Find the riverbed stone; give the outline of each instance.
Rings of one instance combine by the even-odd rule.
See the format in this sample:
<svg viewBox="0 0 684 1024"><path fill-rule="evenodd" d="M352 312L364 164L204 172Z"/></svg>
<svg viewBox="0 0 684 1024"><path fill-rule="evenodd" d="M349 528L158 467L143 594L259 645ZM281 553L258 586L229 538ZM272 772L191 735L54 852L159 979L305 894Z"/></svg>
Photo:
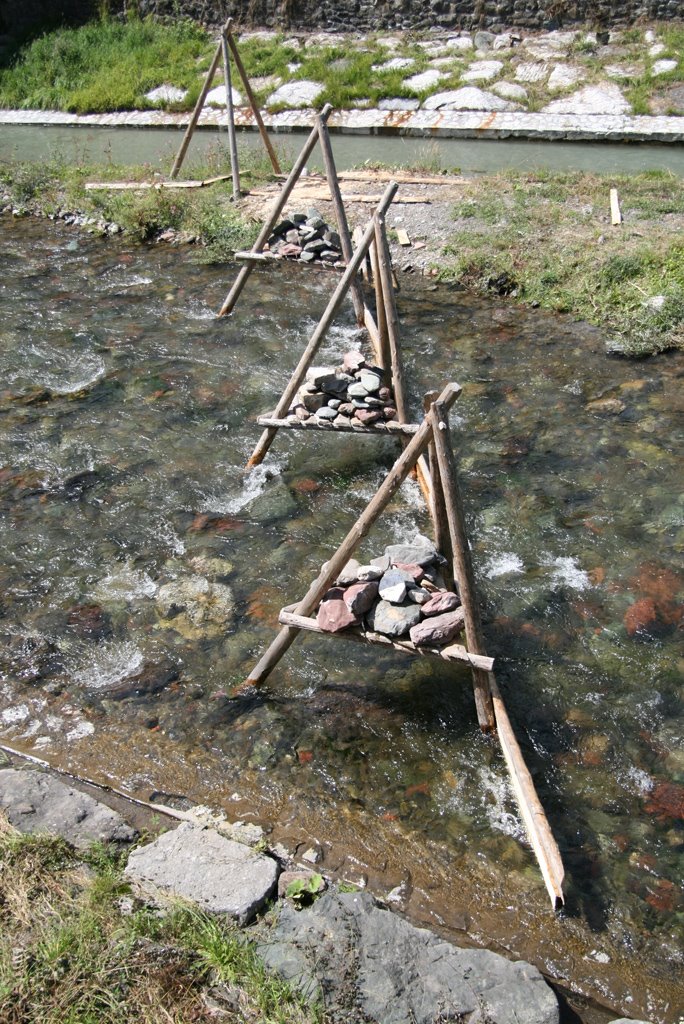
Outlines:
<svg viewBox="0 0 684 1024"><path fill-rule="evenodd" d="M328 405L327 405L320 408L316 414L319 419L325 421L332 421L337 418L338 413L336 409Z"/></svg>
<svg viewBox="0 0 684 1024"><path fill-rule="evenodd" d="M358 624L358 618L350 609L345 600L346 590L341 587L333 587L326 592L318 608L316 619L318 626L325 632L335 633L354 625Z"/></svg>
<svg viewBox="0 0 684 1024"><path fill-rule="evenodd" d="M516 102L523 102L527 100L528 94L524 87L518 84L509 82L497 82L490 87L492 91L502 98Z"/></svg>
<svg viewBox="0 0 684 1024"><path fill-rule="evenodd" d="M291 109L311 106L324 90L324 84L308 80L301 80L283 84L269 96L266 102L268 106L282 105Z"/></svg>
<svg viewBox="0 0 684 1024"><path fill-rule="evenodd" d="M138 833L126 823L120 814L90 796L75 789L49 774L33 770L6 768L0 771L0 806L13 826L21 832L31 834L54 834L62 837L78 849L86 850L96 842L120 844L134 842Z"/></svg>
<svg viewBox="0 0 684 1024"><path fill-rule="evenodd" d="M198 576L188 575L169 582L160 587L156 596L157 606L160 616L168 621L168 625L190 640L205 636L216 635L224 631L232 621L235 607L233 592L227 585Z"/></svg>
<svg viewBox="0 0 684 1024"><path fill-rule="evenodd" d="M547 81L547 85L550 90L557 90L570 88L582 81L585 77L584 73L580 68L559 64L554 67Z"/></svg>
<svg viewBox="0 0 684 1024"><path fill-rule="evenodd" d="M359 576L358 572L359 568L359 562L355 559L350 559L345 565L338 575L337 580L338 584L343 585L353 584L359 580Z"/></svg>
<svg viewBox="0 0 684 1024"><path fill-rule="evenodd" d="M389 910L379 908L370 893L341 893L331 889L310 907L298 912L288 904L282 905L275 925L257 951L268 967L296 986L308 999L323 1000L331 1018L350 1021L350 1005L355 1019L373 1020L379 1024L430 1024L439 1019L485 1021L496 1024L558 1024L559 1012L556 997L537 969L525 961L511 962L488 950L459 949L425 929L417 928Z"/></svg>
<svg viewBox="0 0 684 1024"><path fill-rule="evenodd" d="M396 605L381 599L366 617L370 629L383 635L393 638L404 636L414 626L419 623L421 615L420 609L416 604Z"/></svg>
<svg viewBox="0 0 684 1024"><path fill-rule="evenodd" d="M423 613L426 617L440 615L444 613L452 611L459 607L460 601L458 597L455 593L448 591L440 591L430 596L429 600L422 605L422 609Z"/></svg>
<svg viewBox="0 0 684 1024"><path fill-rule="evenodd" d="M206 829L184 821L178 828L162 835L152 843L134 850L129 856L125 872L126 878L154 899L179 897L196 904L207 912L227 915L243 924L248 923L265 903L276 887L278 872L277 862L266 855L256 853L244 845L226 838L213 829Z"/></svg>
<svg viewBox="0 0 684 1024"><path fill-rule="evenodd" d="M391 561L395 565L399 563L416 564L424 568L434 561L439 560L439 556L431 541L423 535L417 534L410 543L395 544L386 546L384 553ZM374 564L378 564L377 560L372 560Z"/></svg>
<svg viewBox="0 0 684 1024"><path fill-rule="evenodd" d="M425 619L411 628L410 633L411 641L417 646L439 646L451 642L462 630L464 626L464 612L461 607L451 611Z"/></svg>
<svg viewBox="0 0 684 1024"><path fill-rule="evenodd" d="M352 615L359 618L364 616L369 611L378 595L378 583L374 581L360 582L352 585L345 590L343 599Z"/></svg>
<svg viewBox="0 0 684 1024"><path fill-rule="evenodd" d="M382 599L393 604L401 604L406 596L407 586L407 580L401 570L391 569L384 574L379 583L379 594Z"/></svg>

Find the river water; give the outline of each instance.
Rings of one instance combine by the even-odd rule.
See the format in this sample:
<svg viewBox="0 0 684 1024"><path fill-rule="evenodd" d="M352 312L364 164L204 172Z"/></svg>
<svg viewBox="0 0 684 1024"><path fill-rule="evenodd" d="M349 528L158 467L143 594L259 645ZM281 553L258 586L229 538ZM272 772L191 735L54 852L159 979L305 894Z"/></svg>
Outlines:
<svg viewBox="0 0 684 1024"><path fill-rule="evenodd" d="M245 477L242 467L259 434L253 417L272 407L333 289L333 273L290 266L255 271L232 318L214 318L236 268L201 266L192 251L81 237L64 226L3 218L0 242L3 319L0 325L0 633L0 727L6 743L145 799L183 806L200 802L266 825L289 849L318 849L323 871L396 897L402 910L456 940L481 944L532 960L562 986L624 1013L670 1024L681 1010L684 769L681 690L684 517L680 467L683 356L631 362L608 357L600 333L582 324L410 281L398 297L410 394L416 412L423 391L457 379L464 389L452 415L490 652L497 658L497 676L567 866L567 911L554 916L518 816L498 744L478 731L469 674L459 668L302 635L257 694L238 690L247 672L274 635L278 608L299 598L369 500L398 452L393 440L280 432L264 466ZM369 556L429 525L418 489L408 481L361 551ZM344 308L320 361L337 359L356 337L350 308Z"/></svg>

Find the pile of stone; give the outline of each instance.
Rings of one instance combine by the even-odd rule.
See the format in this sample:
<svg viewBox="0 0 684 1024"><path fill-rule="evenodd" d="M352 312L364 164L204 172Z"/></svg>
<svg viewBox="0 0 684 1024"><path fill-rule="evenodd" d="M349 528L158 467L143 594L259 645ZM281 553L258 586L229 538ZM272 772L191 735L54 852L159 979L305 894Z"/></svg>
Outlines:
<svg viewBox="0 0 684 1024"><path fill-rule="evenodd" d="M276 225L264 249L279 256L298 260L305 263L319 261L335 266L342 263L341 241L338 233L330 228L318 211L313 207L305 212L293 212L282 221Z"/></svg>
<svg viewBox="0 0 684 1024"><path fill-rule="evenodd" d="M328 423L338 427L364 427L382 422L395 421L397 414L392 392L385 382L385 371L368 363L360 350L352 350L344 354L342 366L311 367L307 372L305 379L288 414L290 420L307 420L312 418L320 423Z"/></svg>
<svg viewBox="0 0 684 1024"><path fill-rule="evenodd" d="M418 534L410 544L388 545L382 555L363 565L353 559L349 561L340 574L334 587L327 591L318 609L317 624L324 632L339 632L351 627L365 626L370 631L393 639L408 638L417 646L438 647L451 643L464 628L464 613L457 591L447 589L440 570L445 561L427 538Z"/></svg>

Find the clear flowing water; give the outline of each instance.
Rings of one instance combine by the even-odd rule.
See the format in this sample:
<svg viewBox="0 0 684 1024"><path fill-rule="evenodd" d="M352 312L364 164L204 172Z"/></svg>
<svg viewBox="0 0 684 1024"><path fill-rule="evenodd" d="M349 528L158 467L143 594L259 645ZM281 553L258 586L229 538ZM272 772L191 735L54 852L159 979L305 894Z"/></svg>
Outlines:
<svg viewBox="0 0 684 1024"><path fill-rule="evenodd" d="M236 270L199 266L192 251L79 238L63 226L3 219L0 239L3 318L0 324L0 633L0 726L5 742L143 798L169 803L200 802L266 824L290 849L319 849L323 871L392 895L408 914L448 935L530 958L564 986L629 1014L669 1023L681 1012L683 775L681 679L684 517L680 464L683 356L631 363L606 357L602 336L586 326L420 283L399 294L408 380L415 410L425 389L456 379L464 388L453 418L490 651L498 660L497 677L567 865L568 912L554 917L524 835L496 741L479 734L467 671L303 635L257 694L237 686L274 634L278 609L299 597L371 497L398 450L391 440L281 432L264 466L246 477L242 468L259 432L253 416L273 406L333 288L333 274L292 267L254 273L232 318L218 322L214 315ZM361 551L369 555L430 526L418 491L409 481ZM327 340L322 360L335 360L356 337L348 308Z"/></svg>

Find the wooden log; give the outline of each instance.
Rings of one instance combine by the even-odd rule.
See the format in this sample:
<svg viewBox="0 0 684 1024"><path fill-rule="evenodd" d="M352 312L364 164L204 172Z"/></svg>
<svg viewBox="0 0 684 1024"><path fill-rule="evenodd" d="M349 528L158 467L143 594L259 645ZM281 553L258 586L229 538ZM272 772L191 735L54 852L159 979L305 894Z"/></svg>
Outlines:
<svg viewBox="0 0 684 1024"><path fill-rule="evenodd" d="M324 565L318 578L313 582L304 598L296 605L296 615L309 616L316 609L326 591L337 577L361 541L368 533L409 473L428 442L433 428L431 419L425 419L388 474L373 498L329 561ZM248 676L246 683L256 684L264 680L294 641L299 633L298 627L286 626L280 632ZM460 386L454 382L446 386L440 396L443 409L448 410L461 392Z"/></svg>
<svg viewBox="0 0 684 1024"><path fill-rule="evenodd" d="M318 130L315 126L305 143L264 224L252 248L252 252L260 252L271 234L291 193L293 188L317 142L318 136ZM253 269L253 263L247 263L239 272L218 314L220 318L232 311ZM326 105L318 116L325 122L333 108L329 105ZM232 38L229 34L229 43Z"/></svg>
<svg viewBox="0 0 684 1024"><path fill-rule="evenodd" d="M538 862L554 910L560 909L564 904L563 886L564 868L559 850L513 730L500 692L494 676L490 674L489 678L498 735L509 772L517 802L523 819L529 840Z"/></svg>
<svg viewBox="0 0 684 1024"><path fill-rule="evenodd" d="M282 174L278 159L267 132L254 94L239 53L237 45L232 34L232 25L233 19L229 18L226 24L225 31L227 42L246 93L263 142L274 170L275 174Z"/></svg>
<svg viewBox="0 0 684 1024"><path fill-rule="evenodd" d="M375 228L375 238L377 258L385 309L385 319L387 331L394 400L400 422L409 422L408 411L404 387L403 366L400 349L399 330L399 321L392 282L390 267L391 261L387 242L384 216L378 210L374 216Z"/></svg>
<svg viewBox="0 0 684 1024"><path fill-rule="evenodd" d="M84 185L86 190L135 191L141 191L149 189L164 190L193 189L202 188L231 179L232 175L222 175L200 180L168 181L146 182L89 182Z"/></svg>
<svg viewBox="0 0 684 1024"><path fill-rule="evenodd" d="M238 201L241 195L237 146L235 127L229 52L226 32L224 28L221 39L224 75L226 95L226 104L228 123L229 145L234 201Z"/></svg>
<svg viewBox="0 0 684 1024"><path fill-rule="evenodd" d="M316 114L316 122L318 130L319 142L326 172L328 185L332 199L344 260L347 264L352 260L353 250L345 208L340 191L331 143L326 124ZM364 324L364 300L360 283L357 277L351 284L351 296L358 326Z"/></svg>
<svg viewBox="0 0 684 1024"><path fill-rule="evenodd" d="M324 312L292 376L275 409L275 415L282 419L287 413L295 397L297 390L314 358L352 282L355 278L374 235L374 223L370 221L359 247L354 254ZM247 464L248 468L259 464L265 456L278 429L270 427L263 433ZM391 181L386 190L379 208L383 212L391 203L397 188L396 184Z"/></svg>
<svg viewBox="0 0 684 1024"><path fill-rule="evenodd" d="M341 425L335 425L334 422L308 420L293 422L287 419L267 415L257 416L257 423L262 426L273 427L277 429L318 430L333 432L347 432L359 434L365 433L374 434L386 434L412 436L419 430L419 424L405 424L394 421L379 422L371 425L364 425L357 421L358 425L353 426Z"/></svg>
<svg viewBox="0 0 684 1024"><path fill-rule="evenodd" d="M447 516L434 438L431 438L428 448L429 470L431 481L429 508L434 528L435 545L438 551L447 559L448 569L445 578L447 589L452 589L454 578L453 556ZM434 390L426 393L424 397L424 416L428 417L433 403L438 397L438 392Z"/></svg>
<svg viewBox="0 0 684 1024"><path fill-rule="evenodd" d="M176 179L183 162L198 120L217 69L222 55L222 43L218 42L216 49L185 133L174 162L170 175L171 179Z"/></svg>
<svg viewBox="0 0 684 1024"><path fill-rule="evenodd" d="M398 243L403 247L411 246L411 241L408 234L405 229L399 228L396 231Z"/></svg>
<svg viewBox="0 0 684 1024"><path fill-rule="evenodd" d="M368 306L364 305L364 324L368 334L373 350L373 358L379 365L380 351L380 334L373 315Z"/></svg>
<svg viewBox="0 0 684 1024"><path fill-rule="evenodd" d="M432 423L432 431L441 481L452 549L454 569L465 614L465 630L468 649L475 654L486 654L477 598L474 576L468 543L455 459L451 442L447 410L442 406L441 396L432 405L427 419ZM473 681L478 721L483 732L489 732L494 728L495 722L488 675L477 669L473 669Z"/></svg>
<svg viewBox="0 0 684 1024"><path fill-rule="evenodd" d="M279 615L279 622L284 625L293 626L301 630L310 631L326 636L359 643L373 644L390 648L406 654L437 658L447 661L459 661L490 672L494 664L494 658L472 654L462 645L453 644L440 648L418 647L409 641L394 640L381 634L370 631L357 631L352 628L333 633L321 629L315 618L299 615L294 610L295 604L282 609Z"/></svg>
<svg viewBox="0 0 684 1024"><path fill-rule="evenodd" d="M375 293L378 336L378 342L376 356L377 364L383 369L388 371L391 367L391 360L386 312L386 305L383 292L382 281L379 268L377 252L377 244L375 240L371 245L369 252L372 270L372 277Z"/></svg>

